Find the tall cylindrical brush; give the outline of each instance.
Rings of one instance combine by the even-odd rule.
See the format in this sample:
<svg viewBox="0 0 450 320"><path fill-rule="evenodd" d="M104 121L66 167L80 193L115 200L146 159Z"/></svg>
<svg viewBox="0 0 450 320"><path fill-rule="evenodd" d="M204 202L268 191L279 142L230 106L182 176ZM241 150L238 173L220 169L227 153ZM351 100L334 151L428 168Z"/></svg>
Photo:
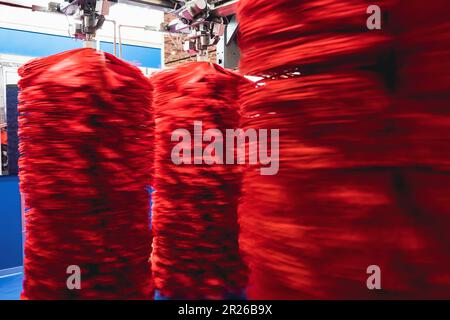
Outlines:
<svg viewBox="0 0 450 320"><path fill-rule="evenodd" d="M152 222L154 233L152 260L155 286L163 297L183 299L220 299L241 297L246 284L246 269L241 260L238 244L237 204L240 192L241 176L239 166L225 163L224 158L229 150L234 156L234 148L225 145L225 135L226 129L234 130L239 124L238 88L243 78L216 65L204 62L187 63L153 75L155 120L156 127L155 142L156 149L153 217Z"/></svg>
<svg viewBox="0 0 450 320"><path fill-rule="evenodd" d="M358 67L364 65L375 64L378 60L391 47L392 37L387 31L391 29L392 22L389 15L390 10L397 0L389 0L377 1L378 6L382 8L380 19L381 30L368 30L368 7L374 3L369 0L319 0L305 1L285 0L267 1L261 0L247 1L239 1L238 10L238 19L240 23L239 45L241 49L240 71L249 75L263 74L268 75L279 75L291 70L301 69L303 74L329 68L335 69L340 66L344 69L351 66Z"/></svg>
<svg viewBox="0 0 450 320"><path fill-rule="evenodd" d="M403 189L399 202L408 209L417 226L417 233L420 237L417 243L420 256L410 256L410 264L414 265L423 285L423 296L427 297L445 299L450 295L450 259L449 250L450 238L447 231L450 227L450 203L447 198L450 163L450 152L448 148L450 132L450 25L447 12L448 2L444 0L433 0L423 4L416 2L400 1L393 18L399 22L397 29L398 37L398 80L396 100L396 109L391 116L398 129L397 133L402 144L407 146L408 166L402 170L401 180Z"/></svg>
<svg viewBox="0 0 450 320"><path fill-rule="evenodd" d="M32 61L21 68L19 117L20 159L20 185L27 207L23 299L150 299L152 295L151 274L148 261L151 250L151 234L149 228L149 202L146 187L151 184L153 149L153 117L151 107L151 85L138 69L108 54L89 49L79 49Z"/></svg>
<svg viewBox="0 0 450 320"><path fill-rule="evenodd" d="M413 220L398 207L396 195L396 171L389 168L395 160L391 159L389 150L395 150L395 141L385 145L384 120L382 115L391 105L379 80L366 72L354 73L337 72L313 76L272 80L264 80L263 84L244 90L242 97L243 129L279 129L279 173L265 176L252 166L245 172L242 198L239 208L240 244L250 269L248 297L255 299L276 299L385 298L412 297L421 291L408 283L414 283L416 275L402 273L408 262L399 253L417 254L411 242L415 240ZM371 265L378 265L383 271L383 293L366 287L367 269Z"/></svg>
<svg viewBox="0 0 450 320"><path fill-rule="evenodd" d="M419 192L420 188L411 189L410 179L403 174L402 168L411 164L408 144L403 144L406 129L402 128L396 96L399 85L395 69L396 20L391 16L398 1L379 1L381 30L367 28L371 1L288 1L241 0L237 11L240 24L241 69L248 74L267 77L254 86L243 86L242 103L243 129L280 129L279 172L273 176L263 176L252 167L244 173L242 201L238 210L241 230L240 244L250 268L248 297L255 299L278 299L405 298L434 297L442 292L442 283L447 281L442 273L430 273L432 256L442 258L445 236L439 227L439 238L426 237L423 225L433 229L424 215L418 220L416 203L412 201L412 192ZM433 226L446 221L436 213ZM438 207L447 204L440 195ZM440 179L433 179L434 186Z"/></svg>

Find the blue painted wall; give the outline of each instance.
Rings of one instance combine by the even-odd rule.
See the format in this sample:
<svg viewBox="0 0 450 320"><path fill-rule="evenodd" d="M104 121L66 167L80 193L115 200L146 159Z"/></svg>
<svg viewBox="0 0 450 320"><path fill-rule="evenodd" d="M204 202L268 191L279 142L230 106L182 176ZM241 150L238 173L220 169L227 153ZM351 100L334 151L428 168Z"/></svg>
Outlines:
<svg viewBox="0 0 450 320"><path fill-rule="evenodd" d="M0 28L0 52L6 54L35 57L46 56L69 50L83 47L82 41L67 37L27 31L3 28Z"/></svg>
<svg viewBox="0 0 450 320"><path fill-rule="evenodd" d="M0 270L20 266L23 264L22 255L22 237L21 214L21 203L19 190L18 177L16 176L2 176L0 179Z"/></svg>
<svg viewBox="0 0 450 320"><path fill-rule="evenodd" d="M137 66L142 67L157 68L161 68L161 49L157 48L152 48L140 46L132 45L122 45L122 55L123 59ZM100 50L111 53L111 55L114 51L113 42L106 42L100 41ZM117 54L118 56L119 48L117 44Z"/></svg>
<svg viewBox="0 0 450 320"><path fill-rule="evenodd" d="M83 42L74 38L63 36L34 32L19 30L4 28L0 28L0 53L23 56L39 57L46 56L73 49L80 48L83 46ZM161 68L161 49L141 46L129 45L122 45L123 55L124 59L140 67L157 68ZM100 42L100 49L107 52L113 53L113 44L109 42Z"/></svg>
<svg viewBox="0 0 450 320"><path fill-rule="evenodd" d="M10 268L17 267L22 265L22 235L21 212L21 205L19 189L19 181L17 175L17 156L18 152L17 123L17 99L18 91L17 86L8 85L6 89L7 97L6 102L7 106L8 130L8 153L9 171L14 175L8 176L0 176L0 270Z"/></svg>

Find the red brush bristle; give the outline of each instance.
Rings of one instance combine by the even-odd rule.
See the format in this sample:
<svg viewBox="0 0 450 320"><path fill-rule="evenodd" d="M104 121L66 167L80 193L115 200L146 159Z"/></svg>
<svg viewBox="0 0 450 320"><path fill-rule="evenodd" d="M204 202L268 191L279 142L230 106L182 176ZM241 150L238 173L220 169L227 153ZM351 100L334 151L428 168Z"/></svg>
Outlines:
<svg viewBox="0 0 450 320"><path fill-rule="evenodd" d="M420 27L416 27L404 32L399 37L398 62L399 60L399 94L408 98L426 98L430 100L443 99L441 98L450 99L450 57L450 23L446 22ZM433 109L430 105L429 109Z"/></svg>
<svg viewBox="0 0 450 320"><path fill-rule="evenodd" d="M382 89L382 84L368 72L346 73L340 73L266 81L264 85L245 89L242 98L243 129L280 129L280 170L276 176L261 176L258 171L248 170L245 175L242 199L239 209L241 231L240 244L251 269L248 297L255 299L356 298L377 298L377 291L369 291L365 285L367 267L375 263L391 272L385 275L391 282L385 286L388 293L385 297L399 297L411 288L399 270L408 262L391 260L402 248L399 243L399 233L387 238L387 227L409 231L411 222L396 205L393 171L376 169L376 166L390 166L397 160L391 157L394 153L384 153L386 138L383 134L383 119L380 115L390 107L390 100Z"/></svg>
<svg viewBox="0 0 450 320"><path fill-rule="evenodd" d="M398 195L395 171L369 169L290 170L284 169L275 177L266 177L255 174L247 174L244 180L243 200L240 207L241 235L240 246L247 255L251 271L248 297L254 299L338 299L409 298L423 296L427 286L420 272L406 272L407 267L417 271L419 265L411 263L415 260L431 258L433 254L424 254L424 242L415 227L415 221L397 202ZM382 291L368 290L365 283L369 276L365 270L372 265L380 266L382 274Z"/></svg>
<svg viewBox="0 0 450 320"><path fill-rule="evenodd" d="M356 166L391 165L401 160L403 156L396 151L396 141L390 141L389 123L385 121L385 114L392 106L392 101L380 78L375 73L358 71L350 72L346 71L283 79L261 80L257 86L247 86L242 93L242 116L243 126L248 129L277 128L281 131L280 146L288 151L281 159L281 167L286 160L289 166L301 169L336 168L351 168Z"/></svg>
<svg viewBox="0 0 450 320"><path fill-rule="evenodd" d="M402 169L405 194L400 200L408 207L408 212L413 216L418 233L421 237L420 252L411 262L423 285L423 291L418 297L448 298L450 291L450 278L448 249L450 241L447 230L450 226L450 204L445 194L448 190L448 176L450 165L450 154L448 150L450 130L449 106L450 102L450 25L448 21L448 2L443 0L433 0L424 5L417 2L406 2L396 8L395 18L398 23L398 59L399 69L398 94L396 98L396 109L392 116L399 128L398 132L402 142L407 145L410 162L415 168Z"/></svg>
<svg viewBox="0 0 450 320"><path fill-rule="evenodd" d="M335 68L339 65L346 65L361 66L376 63L379 56L385 54L392 44L392 36L388 33L390 21L387 14L382 16L383 30L367 30L366 21L368 17L367 9L372 3L366 0L353 0L337 1L333 0L293 1L282 0L274 1L254 0L256 1L240 1L237 14L240 23L239 44L241 51L240 69L243 73L251 75L278 74L294 69L299 69L303 71L312 72L326 68ZM395 0L376 2L386 11L392 7Z"/></svg>
<svg viewBox="0 0 450 320"><path fill-rule="evenodd" d="M152 289L150 267L148 261L151 249L151 236L149 228L149 201L146 189L151 183L153 151L153 118L151 108L151 85L138 69L106 53L101 53L91 49L79 49L32 61L21 68L19 118L20 154L20 182L26 205L29 210L26 214L25 273L22 299L151 299ZM69 290L65 282L69 276L66 272L69 265L78 265L81 270L81 290Z"/></svg>
<svg viewBox="0 0 450 320"><path fill-rule="evenodd" d="M393 23L393 28L397 34L401 34L405 32L409 32L415 29L430 26L442 24L448 22L448 0L431 0L425 3L419 1L399 0L394 0L394 3L391 14ZM431 33L429 36L433 36Z"/></svg>
<svg viewBox="0 0 450 320"><path fill-rule="evenodd" d="M224 164L174 164L171 159L172 148L179 142L171 142L172 133L178 129L185 129L190 132L194 143L193 121L202 121L203 132L209 129L218 129L225 133L225 129L234 129L239 125L238 86L245 79L210 63L188 63L153 75L156 132L155 185L153 216L152 222L154 233L152 261L156 289L160 290L162 296L172 298L195 299L217 299L233 297L239 297L246 285L246 270L240 258L238 241L237 204L242 176L238 167ZM187 143L186 147L191 150L191 144ZM209 144L202 142L203 147Z"/></svg>
<svg viewBox="0 0 450 320"><path fill-rule="evenodd" d="M365 19L369 16L361 8L372 3L364 1L251 1L241 0L239 6L240 27L241 69L251 74L270 75L272 79L255 86L243 86L242 103L243 129L280 129L280 172L274 176L263 176L251 165L244 175L242 200L239 207L240 243L250 269L248 297L254 299L426 298L448 297L448 273L438 260L447 261L445 252L449 242L443 231L448 225L448 203L440 193L433 194L430 186L445 185L446 174L429 169L448 168L448 157L445 151L448 123L445 109L448 68L439 68L439 61L447 55L447 44L438 43L448 37L448 25L421 22L419 28L405 22L405 15L397 23L394 13L402 15L402 1L381 2L384 29L372 31L365 29L365 20L354 15L354 10L360 10ZM366 271L371 264L381 268L381 290L369 290L365 283L369 276ZM421 191L420 204L414 197ZM421 65L409 63L418 60L425 62ZM388 56L396 51L395 60Z"/></svg>

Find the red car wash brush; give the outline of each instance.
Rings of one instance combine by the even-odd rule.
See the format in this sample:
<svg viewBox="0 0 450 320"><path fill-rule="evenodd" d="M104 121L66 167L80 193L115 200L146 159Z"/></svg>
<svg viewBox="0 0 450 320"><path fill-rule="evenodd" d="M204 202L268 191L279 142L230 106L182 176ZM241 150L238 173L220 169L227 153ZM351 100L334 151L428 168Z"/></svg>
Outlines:
<svg viewBox="0 0 450 320"><path fill-rule="evenodd" d="M450 167L450 150L448 149L450 128L450 115L448 108L450 101L450 23L446 21L433 23L428 21L417 26L413 24L402 32L399 38L399 74L397 102L397 108L392 116L400 129L399 133L403 139L403 144L408 145L410 165L431 167L438 170L448 171ZM441 10L436 10L436 16L438 22ZM408 12L413 16L420 16L419 12Z"/></svg>
<svg viewBox="0 0 450 320"><path fill-rule="evenodd" d="M242 198L239 209L239 218L241 230L240 244L251 271L247 294L250 299L320 299L402 297L421 290L408 285L410 278L402 273L408 260L397 254L407 251L414 257L414 249L408 243L413 224L396 204L394 170L381 170L379 166L390 166L394 161L386 151L395 147L384 144L382 113L390 108L390 102L380 82L368 72L350 73L337 72L322 75L271 80L262 80L263 84L244 90L242 97L243 129L276 129L280 130L279 172L271 176L261 175L258 166L250 166L245 173ZM383 271L383 293L367 289L367 267L377 264ZM391 233L392 228L399 233Z"/></svg>
<svg viewBox="0 0 450 320"><path fill-rule="evenodd" d="M22 299L150 299L152 295L151 273L148 261L151 251L151 234L149 228L149 201L146 187L151 184L153 149L153 117L151 107L151 85L138 69L108 54L89 49L78 49L29 62L21 68L19 116L20 158L20 187L25 196L26 214L26 235L24 271L25 275ZM79 284L70 276L79 268Z"/></svg>
<svg viewBox="0 0 450 320"><path fill-rule="evenodd" d="M396 9L394 18L399 21L398 32L398 76L396 109L391 116L399 128L398 132L403 140L403 144L408 145L410 166L425 166L435 170L448 171L450 167L450 154L448 150L450 126L450 115L448 108L450 101L450 25L446 11L449 2L441 0L432 0L425 6L414 3L407 5L399 5Z"/></svg>
<svg viewBox="0 0 450 320"><path fill-rule="evenodd" d="M152 223L154 234L152 260L155 287L163 297L174 299L220 299L241 297L246 284L246 269L241 260L238 244L237 204L240 192L241 176L239 166L225 164L224 157L228 150L234 155L234 149L225 145L224 135L226 129L236 129L239 124L238 87L245 79L214 64L203 62L196 62L181 65L155 74L152 78L154 89L155 130L155 166L154 201ZM209 149L213 141L218 144L214 151Z"/></svg>
<svg viewBox="0 0 450 320"><path fill-rule="evenodd" d="M448 2L441 0L432 0L425 5L417 3L406 3L396 8L394 19L399 21L398 32L399 36L398 47L399 62L398 81L398 93L396 99L396 111L391 115L398 128L398 133L403 144L408 146L408 159L410 166L402 170L402 184L406 187L402 202L408 204L420 231L422 256L414 262L417 274L422 274L427 285L424 289L428 296L446 299L450 294L450 261L449 248L450 240L448 233L450 226L450 204L447 197L450 162L449 142L450 130L450 115L449 111L450 99L450 27L448 20Z"/></svg>
<svg viewBox="0 0 450 320"><path fill-rule="evenodd" d="M237 14L240 24L239 45L242 50L240 64L240 68L243 73L251 75L268 74L278 74L295 69L301 66L304 72L314 67L314 70L341 65L356 65L377 63L378 55L387 50L391 44L392 39L388 32L391 22L388 13L395 0L377 1L377 5L382 8L381 22L382 30L368 30L367 21L369 16L366 12L373 1L365 0L323 0L303 1L287 0L269 1L261 0L247 1L239 1Z"/></svg>
<svg viewBox="0 0 450 320"><path fill-rule="evenodd" d="M413 127L411 132L401 124L411 120L399 117L400 108L394 91L402 86L392 74L391 56L394 48L395 19L390 18L397 1L380 2L383 29L369 31L366 25L368 1L252 1L240 0L238 12L240 24L241 70L252 75L271 76L252 86L245 86L241 97L243 129L279 129L279 172L272 176L262 176L258 166L249 166L244 175L242 200L239 207L240 245L250 269L248 297L252 299L432 298L448 296L448 278L438 260L448 262L443 249L449 245L442 227L432 227L447 222L445 212L431 214L432 209L422 210L412 195L424 191L424 196L432 193L413 183L414 178L423 180L425 172L405 170L411 163L412 156L408 152L414 143L404 138L410 135L425 136ZM434 208L444 208L447 202L437 193ZM442 178L434 177L429 185L444 183ZM438 126L441 133L446 133L446 122Z"/></svg>

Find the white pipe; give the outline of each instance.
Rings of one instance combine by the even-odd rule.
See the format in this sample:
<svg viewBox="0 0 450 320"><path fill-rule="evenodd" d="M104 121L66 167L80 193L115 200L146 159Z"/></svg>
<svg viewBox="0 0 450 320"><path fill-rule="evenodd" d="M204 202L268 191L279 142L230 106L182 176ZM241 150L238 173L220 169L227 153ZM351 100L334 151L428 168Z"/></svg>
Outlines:
<svg viewBox="0 0 450 320"><path fill-rule="evenodd" d="M88 48L97 49L97 41L95 40L84 40L83 42L83 46L84 48Z"/></svg>
<svg viewBox="0 0 450 320"><path fill-rule="evenodd" d="M114 42L114 46L113 48L114 56L118 56L117 55L116 43L117 45L116 29L117 29L116 22L115 20L106 19L104 20L112 23L113 23L114 29L113 34Z"/></svg>
<svg viewBox="0 0 450 320"><path fill-rule="evenodd" d="M119 40L119 57L121 58L123 57L122 46L121 29L122 28L130 28L146 30L146 28L145 27L129 25L123 25L119 24L118 28Z"/></svg>
<svg viewBox="0 0 450 320"><path fill-rule="evenodd" d="M122 58L122 43L121 28L130 28L139 29L147 31L154 31L159 32L156 28L153 30L154 27L144 26L124 25L119 24L118 27L119 53L119 57Z"/></svg>

